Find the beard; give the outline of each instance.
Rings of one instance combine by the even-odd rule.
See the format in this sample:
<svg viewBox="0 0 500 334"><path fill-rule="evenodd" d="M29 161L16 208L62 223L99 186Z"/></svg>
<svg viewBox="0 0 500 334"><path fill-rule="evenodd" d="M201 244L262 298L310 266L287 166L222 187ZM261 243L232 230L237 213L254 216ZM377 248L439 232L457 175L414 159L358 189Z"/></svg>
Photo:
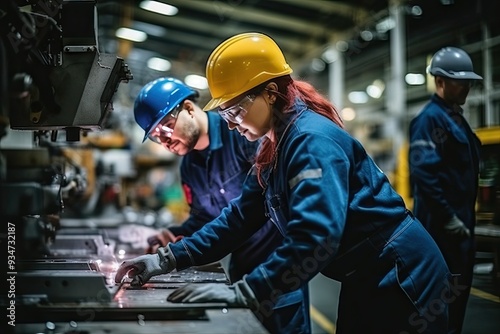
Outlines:
<svg viewBox="0 0 500 334"><path fill-rule="evenodd" d="M182 129L182 133L184 134L185 142L183 143L186 148L188 152L192 151L196 145L200 137L200 128L196 126L192 123L187 123Z"/></svg>

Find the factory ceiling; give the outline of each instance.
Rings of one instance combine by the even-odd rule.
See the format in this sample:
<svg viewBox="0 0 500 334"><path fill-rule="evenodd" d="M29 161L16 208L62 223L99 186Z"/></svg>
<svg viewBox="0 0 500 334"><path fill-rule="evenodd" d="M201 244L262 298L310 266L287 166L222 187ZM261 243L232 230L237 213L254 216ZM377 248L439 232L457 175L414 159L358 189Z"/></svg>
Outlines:
<svg viewBox="0 0 500 334"><path fill-rule="evenodd" d="M204 75L204 67L210 53L223 40L237 33L252 31L258 31L268 34L274 38L283 50L289 62L293 64L320 52L327 43L347 39L359 30L372 24L387 13L387 2L378 0L345 0L339 1L305 0L173 0L162 1L178 8L178 13L173 16L161 15L141 8L141 1L121 1L99 0L98 3L100 47L109 52L116 52L127 59L137 81L141 83L161 74L148 71L145 63L152 55L167 59L173 64L168 74L181 77L188 73ZM119 27L128 27L148 33L146 41L133 43L118 39L114 35Z"/></svg>
<svg viewBox="0 0 500 334"><path fill-rule="evenodd" d="M340 41L347 49L360 41L365 49L382 44L388 45L390 25L387 21L390 4L402 4L406 14L406 38L418 40L417 36L428 36L418 42L409 42L408 47L420 48L428 39L445 38L455 24L458 28L467 22L477 22L483 17L492 16L491 3L486 0L297 0L160 0L177 8L177 14L172 16L161 15L144 9L144 1L120 0L97 0L99 46L104 52L115 53L125 58L134 76L132 87L139 87L160 76L167 75L184 79L187 74L204 75L206 62L212 50L226 38L242 32L257 31L269 34L277 41L296 74L301 75L301 69L315 57L319 57L329 44L338 46ZM121 26L146 32L148 38L141 42L131 42L116 37L116 32ZM171 66L169 70L157 71L148 68L147 61L153 57L167 59ZM354 47L351 56L361 52Z"/></svg>

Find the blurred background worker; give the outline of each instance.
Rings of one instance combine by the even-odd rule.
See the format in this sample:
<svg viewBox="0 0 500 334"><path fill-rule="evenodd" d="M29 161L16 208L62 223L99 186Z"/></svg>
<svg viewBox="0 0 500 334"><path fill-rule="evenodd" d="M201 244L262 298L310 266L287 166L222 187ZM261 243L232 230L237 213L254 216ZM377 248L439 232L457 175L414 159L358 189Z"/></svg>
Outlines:
<svg viewBox="0 0 500 334"><path fill-rule="evenodd" d="M448 290L449 271L437 245L421 224L407 210L401 197L394 191L385 175L368 155L360 143L343 129L343 124L334 106L309 83L292 79L292 70L279 47L269 36L259 33L243 33L227 39L214 50L209 58L206 69L212 100L205 106L205 110L216 109L227 122L228 127L252 142L264 138L258 153L255 167L246 179L241 196L230 203L217 218L192 235L158 250L157 254L149 254L125 261L117 271L116 280L120 281L128 273L132 274L132 285L142 285L153 276L213 261L234 250L270 218L286 237L268 259L231 286L188 284L170 293L168 300L174 302L224 301L230 304L251 306L262 319L268 317L281 308L290 306L289 294L298 291L320 272L342 282L338 312L337 333L447 333L447 305L442 299ZM279 333L304 333L295 328L283 327Z"/></svg>
<svg viewBox="0 0 500 334"><path fill-rule="evenodd" d="M216 113L203 111L195 102L199 94L178 80L173 78L161 78L144 85L135 102L134 113L136 121L145 132L143 141L149 139L161 145L173 153L183 157L180 169L181 181L190 210L190 217L179 226L171 226L150 239L152 246L149 252L155 252L158 247L177 240L184 236L190 236L208 222L216 218L232 199L241 194L243 182L254 161L259 142L250 142L235 132L229 130L225 121ZM227 275L231 282L236 282L264 261L282 241L283 237L273 223L269 220L247 240L242 240L234 250L222 261ZM294 302L301 311L292 319L286 317L269 319L263 324L271 330L282 321L301 327L309 328L310 324L307 286L304 287L304 298Z"/></svg>
<svg viewBox="0 0 500 334"><path fill-rule="evenodd" d="M475 204L478 186L480 150L481 143L464 117L462 109L473 81L483 79L473 71L473 65L469 56L464 50L454 47L445 47L434 54L428 71L434 76L436 91L430 101L410 123L410 141L409 162L414 200L414 213L435 239L445 258L452 274L460 275L454 279L455 289L451 290L456 293L449 306L450 318L450 332L460 334L472 282L475 253L474 239L475 213Z"/></svg>

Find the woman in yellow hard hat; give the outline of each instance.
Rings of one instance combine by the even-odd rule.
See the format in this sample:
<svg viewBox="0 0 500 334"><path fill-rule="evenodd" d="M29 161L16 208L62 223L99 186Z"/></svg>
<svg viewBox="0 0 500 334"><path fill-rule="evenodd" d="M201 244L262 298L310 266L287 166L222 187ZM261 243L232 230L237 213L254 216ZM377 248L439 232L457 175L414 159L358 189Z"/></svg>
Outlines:
<svg viewBox="0 0 500 334"><path fill-rule="evenodd" d="M227 122L230 129L234 129L251 141L264 137L252 172L247 177L241 196L232 202L219 216L194 235L160 249L157 255L144 256L124 262L117 273L118 280L133 268L133 284L141 284L154 275L202 264L219 259L249 237L270 217L284 236L284 241L267 260L232 286L216 286L188 285L173 292L169 297L170 301L181 302L222 301L252 307L263 320L284 306L282 297L307 285L319 272L342 283L338 312L337 333L447 333L448 304L451 300L450 289L450 273L436 244L420 223L406 208L402 199L392 188L387 178L365 151L360 143L346 132L335 107L310 84L291 78L292 71L278 46L270 37L260 33L244 33L229 38L214 50L207 63L207 77L212 98L204 110L216 110ZM282 333L302 333L300 329L281 327L272 330Z"/></svg>

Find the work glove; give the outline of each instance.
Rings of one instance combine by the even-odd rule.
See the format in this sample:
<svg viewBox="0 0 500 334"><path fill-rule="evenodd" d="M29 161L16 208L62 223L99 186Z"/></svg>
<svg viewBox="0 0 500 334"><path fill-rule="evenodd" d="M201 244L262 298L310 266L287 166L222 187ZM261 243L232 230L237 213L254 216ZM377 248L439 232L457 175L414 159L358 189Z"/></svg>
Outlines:
<svg viewBox="0 0 500 334"><path fill-rule="evenodd" d="M115 283L121 283L125 277L132 278L131 285L134 286L141 286L147 282L151 277L162 274L168 273L175 269L176 265L175 259L168 246L164 248L160 248L156 254L149 254L140 256L136 258L124 261L120 266L117 271L115 278Z"/></svg>
<svg viewBox="0 0 500 334"><path fill-rule="evenodd" d="M206 284L192 283L177 289L168 296L167 300L176 303L192 303L215 302L224 302L232 306L243 306L253 308L257 308L257 301L253 292L243 278L232 285L228 285L220 283L210 283Z"/></svg>
<svg viewBox="0 0 500 334"><path fill-rule="evenodd" d="M160 247L164 247L170 242L175 242L181 239L182 239L183 236L175 236L171 231L167 229L164 229L160 231L161 232L154 234L156 235L151 236L147 239L148 247L146 251L146 253L151 254L158 252L157 251Z"/></svg>
<svg viewBox="0 0 500 334"><path fill-rule="evenodd" d="M450 221L444 225L444 230L449 234L465 237L465 236L470 237L470 232L469 230L461 220L455 215L450 219Z"/></svg>

